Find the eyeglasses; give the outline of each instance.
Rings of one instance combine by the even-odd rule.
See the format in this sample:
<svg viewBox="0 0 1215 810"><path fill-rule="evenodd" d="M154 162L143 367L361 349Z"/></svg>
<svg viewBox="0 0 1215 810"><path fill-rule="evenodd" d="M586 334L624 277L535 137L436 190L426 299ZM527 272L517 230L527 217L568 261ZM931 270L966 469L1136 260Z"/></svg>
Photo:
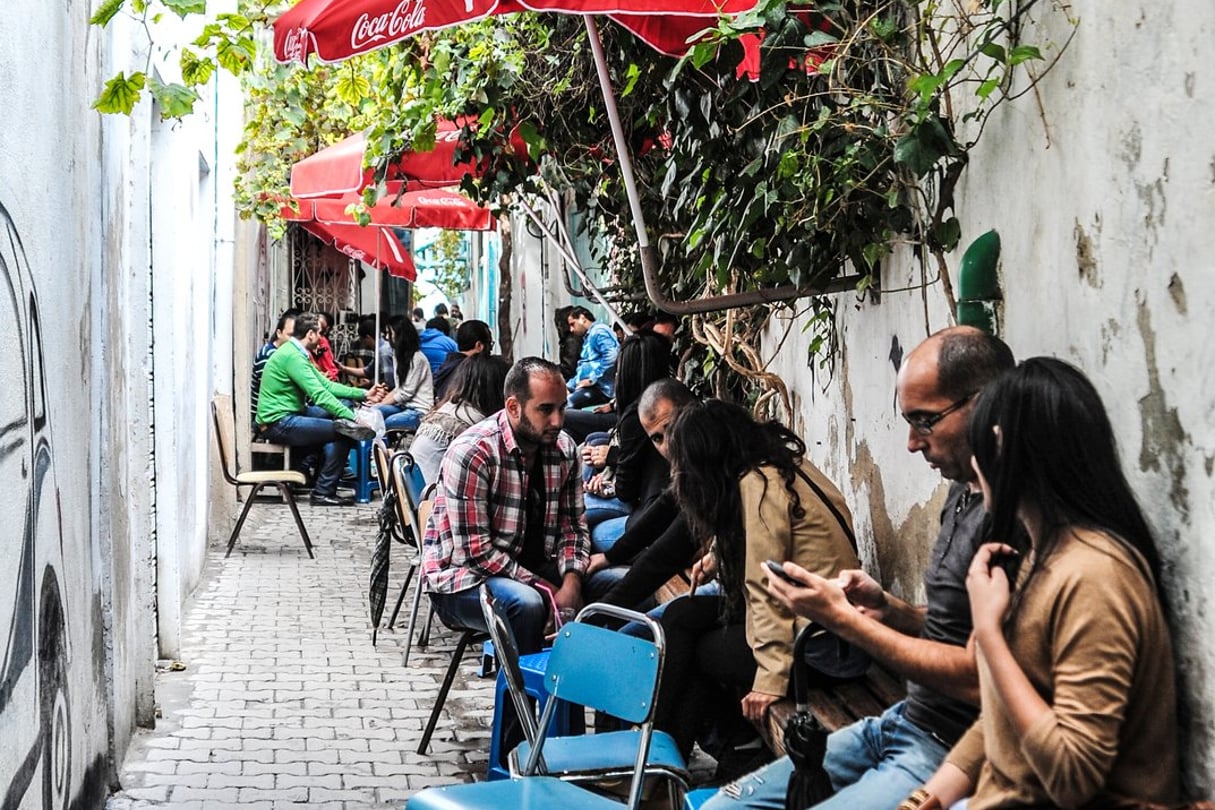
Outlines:
<svg viewBox="0 0 1215 810"><path fill-rule="evenodd" d="M918 411L912 414L902 414L902 418L921 436L931 435L935 426L947 416L963 407L975 396L973 392L958 400L943 410L936 412L928 412Z"/></svg>

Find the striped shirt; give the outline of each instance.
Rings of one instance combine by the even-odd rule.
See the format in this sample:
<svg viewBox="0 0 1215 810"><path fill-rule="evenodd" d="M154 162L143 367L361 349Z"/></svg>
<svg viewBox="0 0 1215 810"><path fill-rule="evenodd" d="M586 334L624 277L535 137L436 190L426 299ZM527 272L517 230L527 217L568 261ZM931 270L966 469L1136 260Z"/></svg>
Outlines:
<svg viewBox="0 0 1215 810"><path fill-rule="evenodd" d="M517 561L525 546L529 472L504 410L470 427L452 442L442 462L432 515L424 532L423 571L428 589L438 593L454 593L473 588L489 577L507 577L532 585L542 579ZM556 445L538 448L545 495L543 529L545 557L554 562L561 577L570 570L582 574L589 563L590 541L585 521L580 468L573 440L562 432Z"/></svg>

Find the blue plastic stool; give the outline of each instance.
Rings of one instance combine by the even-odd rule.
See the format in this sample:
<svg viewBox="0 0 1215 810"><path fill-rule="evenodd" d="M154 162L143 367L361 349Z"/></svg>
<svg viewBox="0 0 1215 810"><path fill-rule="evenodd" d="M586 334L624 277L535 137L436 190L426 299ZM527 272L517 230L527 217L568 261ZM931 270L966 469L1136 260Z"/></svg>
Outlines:
<svg viewBox="0 0 1215 810"><path fill-rule="evenodd" d="M683 806L684 810L698 810L699 807L718 792L718 788L701 788L685 793Z"/></svg>
<svg viewBox="0 0 1215 810"><path fill-rule="evenodd" d="M380 489L380 483L371 475L372 463L372 450L373 438L357 442L352 448L350 452L348 463L355 475L355 480L353 485L355 501L359 503L369 503L373 492Z"/></svg>
<svg viewBox="0 0 1215 810"><path fill-rule="evenodd" d="M505 765L507 751L503 751L502 729L502 708L510 702L505 674L499 670L495 690L495 705L491 736L491 743L487 781L509 779L511 774ZM528 696L543 704L549 695L544 684L550 649L537 653L520 656L519 663L523 674L525 690ZM555 736L566 736L585 731L581 716L576 714L574 705L560 704L551 721L550 733Z"/></svg>

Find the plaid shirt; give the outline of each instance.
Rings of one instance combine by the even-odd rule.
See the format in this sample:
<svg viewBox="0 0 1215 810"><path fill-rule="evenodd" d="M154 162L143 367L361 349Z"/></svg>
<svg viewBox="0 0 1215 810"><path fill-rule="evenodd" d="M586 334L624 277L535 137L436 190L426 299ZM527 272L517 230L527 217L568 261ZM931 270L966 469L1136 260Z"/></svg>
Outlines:
<svg viewBox="0 0 1215 810"><path fill-rule="evenodd" d="M423 571L428 589L438 593L455 593L477 586L489 577L507 577L532 585L541 577L516 562L523 550L527 515L528 471L504 410L470 427L452 442L443 459L431 517L424 532ZM556 445L539 448L544 479L544 545L546 558L555 561L559 573L584 572L589 562L590 542L585 520L580 465L573 440L562 432Z"/></svg>

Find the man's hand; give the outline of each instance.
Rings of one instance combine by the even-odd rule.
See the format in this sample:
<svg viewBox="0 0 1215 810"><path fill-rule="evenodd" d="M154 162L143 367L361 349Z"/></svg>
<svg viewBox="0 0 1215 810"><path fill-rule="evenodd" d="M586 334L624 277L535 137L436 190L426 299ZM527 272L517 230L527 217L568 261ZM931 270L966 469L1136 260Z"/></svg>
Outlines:
<svg viewBox="0 0 1215 810"><path fill-rule="evenodd" d="M690 576L690 592L693 596L699 585L709 582L716 578L717 572L717 565L716 558L713 553L709 552L704 554L693 564Z"/></svg>
<svg viewBox="0 0 1215 810"><path fill-rule="evenodd" d="M583 379L577 383L577 388L583 388L592 386L594 384L591 380L587 379Z"/></svg>
<svg viewBox="0 0 1215 810"><path fill-rule="evenodd" d="M784 562L784 571L800 584L788 583L778 576L767 577L768 590L795 613L815 621L829 629L835 629L847 613L855 613L856 608L851 605L839 580L830 580L810 572L793 562Z"/></svg>
<svg viewBox="0 0 1215 810"><path fill-rule="evenodd" d="M762 724L765 720L765 716L770 707L779 700L780 696L757 691L750 691L741 701L742 714L750 721L757 724Z"/></svg>
<svg viewBox="0 0 1215 810"><path fill-rule="evenodd" d="M366 397L366 401L370 404L377 404L383 401L390 391L384 383L379 383L370 388Z"/></svg>
<svg viewBox="0 0 1215 810"><path fill-rule="evenodd" d="M862 614L869 616L879 621L883 621L889 605L885 592L881 585L863 570L843 570L838 577L838 581L849 601L858 608Z"/></svg>
<svg viewBox="0 0 1215 810"><path fill-rule="evenodd" d="M585 490L591 494L599 497L608 498L614 497L615 493L613 484L604 480L604 475L601 473L591 477L585 486Z"/></svg>
<svg viewBox="0 0 1215 810"><path fill-rule="evenodd" d="M614 411L614 406L611 402L597 406L592 409L592 413L601 414L610 413Z"/></svg>
<svg viewBox="0 0 1215 810"><path fill-rule="evenodd" d="M599 571L610 567L610 564L604 553L593 553L590 558L589 564L584 575L589 576Z"/></svg>
<svg viewBox="0 0 1215 810"><path fill-rule="evenodd" d="M555 595L555 601L559 609L568 608L576 612L582 607L581 584L581 576L575 572L567 572L563 578L562 585Z"/></svg>

